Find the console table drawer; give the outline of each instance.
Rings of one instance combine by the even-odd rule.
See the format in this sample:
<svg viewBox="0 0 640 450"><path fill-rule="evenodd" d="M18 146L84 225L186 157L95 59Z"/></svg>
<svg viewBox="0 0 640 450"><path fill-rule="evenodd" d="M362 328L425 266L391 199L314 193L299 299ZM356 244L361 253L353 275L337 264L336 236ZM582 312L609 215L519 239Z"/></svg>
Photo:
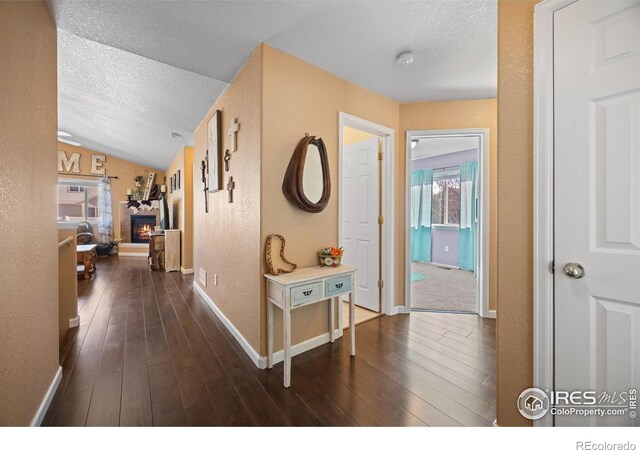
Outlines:
<svg viewBox="0 0 640 450"><path fill-rule="evenodd" d="M351 288L351 276L344 276L342 277L338 277L330 279L326 281L326 289L327 295L336 295L345 292L349 291Z"/></svg>
<svg viewBox="0 0 640 450"><path fill-rule="evenodd" d="M322 287L322 282L318 282L291 288L291 305L294 306L322 298L323 294Z"/></svg>

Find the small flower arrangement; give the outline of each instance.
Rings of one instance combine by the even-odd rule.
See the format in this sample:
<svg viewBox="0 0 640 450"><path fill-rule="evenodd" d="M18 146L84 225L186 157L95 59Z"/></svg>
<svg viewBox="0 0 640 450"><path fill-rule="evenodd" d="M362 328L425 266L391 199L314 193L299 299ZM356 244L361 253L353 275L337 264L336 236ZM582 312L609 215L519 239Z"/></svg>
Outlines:
<svg viewBox="0 0 640 450"><path fill-rule="evenodd" d="M341 266L341 260L344 251L342 247L337 248L335 247L330 247L322 249L318 254L319 256L320 265L327 267L337 267Z"/></svg>

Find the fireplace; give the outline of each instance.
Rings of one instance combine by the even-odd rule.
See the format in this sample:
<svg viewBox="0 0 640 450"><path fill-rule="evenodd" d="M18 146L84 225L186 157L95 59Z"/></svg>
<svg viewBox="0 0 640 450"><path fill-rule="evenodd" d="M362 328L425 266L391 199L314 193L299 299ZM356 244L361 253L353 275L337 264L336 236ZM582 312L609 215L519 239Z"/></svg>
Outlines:
<svg viewBox="0 0 640 450"><path fill-rule="evenodd" d="M136 215L131 217L131 243L149 243L150 232L153 231L154 227L156 224L156 215Z"/></svg>

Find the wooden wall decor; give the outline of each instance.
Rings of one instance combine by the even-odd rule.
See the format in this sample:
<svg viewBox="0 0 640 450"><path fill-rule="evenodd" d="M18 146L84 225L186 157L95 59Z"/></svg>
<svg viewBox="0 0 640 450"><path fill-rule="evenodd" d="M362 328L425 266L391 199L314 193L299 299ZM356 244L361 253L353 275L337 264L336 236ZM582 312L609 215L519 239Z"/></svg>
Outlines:
<svg viewBox="0 0 640 450"><path fill-rule="evenodd" d="M147 184L146 184L143 196L143 200L149 200L150 198L151 192L154 185L155 179L155 174L154 172L150 172L147 179Z"/></svg>
<svg viewBox="0 0 640 450"><path fill-rule="evenodd" d="M221 111L217 110L208 121L207 129L208 137L208 167L208 184L209 192L218 192L222 187L222 176L221 163L222 159L221 130Z"/></svg>
<svg viewBox="0 0 640 450"><path fill-rule="evenodd" d="M201 169L201 180L203 184L203 188L205 203L205 213L209 212L208 204L209 194L207 182L207 177L208 169L207 171L208 151L201 163L200 167Z"/></svg>
<svg viewBox="0 0 640 450"><path fill-rule="evenodd" d="M327 153L323 140L307 134L300 141L296 147L290 161L286 171L283 183L283 192L285 196L292 204L305 211L311 213L318 213L324 210L328 203L331 192L331 185ZM307 198L304 191L303 182L307 152L309 146L315 146L319 153L322 172L322 194L317 202L313 202Z"/></svg>
<svg viewBox="0 0 640 450"><path fill-rule="evenodd" d="M91 174L102 175L106 175L106 170L103 166L106 161L106 156L103 155L93 154L91 156Z"/></svg>
<svg viewBox="0 0 640 450"><path fill-rule="evenodd" d="M239 123L237 118L233 118L232 123L232 124L228 130L228 134L231 138L231 151L236 153L237 149L237 134L240 129L240 123Z"/></svg>
<svg viewBox="0 0 640 450"><path fill-rule="evenodd" d="M227 186L228 196L229 194L228 201L229 203L233 203L233 191L235 188L235 181L233 180L233 176L230 176L228 180Z"/></svg>
<svg viewBox="0 0 640 450"><path fill-rule="evenodd" d="M288 261L285 257L284 253L285 251L285 240L283 236L276 234L271 235L267 236L265 244L266 247L265 252L266 262L269 273L273 275L277 275L285 273L290 273L296 269L297 265ZM273 264L272 255L272 240L274 237L279 239L281 242L280 255L281 261L290 266L290 270L279 268L275 268Z"/></svg>

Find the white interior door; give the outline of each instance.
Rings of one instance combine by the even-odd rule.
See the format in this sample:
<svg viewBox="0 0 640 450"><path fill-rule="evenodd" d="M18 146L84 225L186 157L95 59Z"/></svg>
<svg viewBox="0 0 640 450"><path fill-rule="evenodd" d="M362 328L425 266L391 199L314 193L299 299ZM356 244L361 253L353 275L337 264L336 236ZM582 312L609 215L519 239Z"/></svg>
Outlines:
<svg viewBox="0 0 640 450"><path fill-rule="evenodd" d="M373 311L379 312L378 272L379 268L379 227L378 223L380 190L379 183L378 137L359 143L343 146L340 192L341 198L341 245L344 249L343 264L357 268L356 281L356 304Z"/></svg>
<svg viewBox="0 0 640 450"><path fill-rule="evenodd" d="M592 390L598 392L618 393L640 388L640 1L589 1L581 0L554 13L555 159L555 386L556 390ZM621 416L598 417L556 416L556 425L640 425L640 421L627 413ZM565 265L578 262L584 269L584 276L578 279L564 272Z"/></svg>

